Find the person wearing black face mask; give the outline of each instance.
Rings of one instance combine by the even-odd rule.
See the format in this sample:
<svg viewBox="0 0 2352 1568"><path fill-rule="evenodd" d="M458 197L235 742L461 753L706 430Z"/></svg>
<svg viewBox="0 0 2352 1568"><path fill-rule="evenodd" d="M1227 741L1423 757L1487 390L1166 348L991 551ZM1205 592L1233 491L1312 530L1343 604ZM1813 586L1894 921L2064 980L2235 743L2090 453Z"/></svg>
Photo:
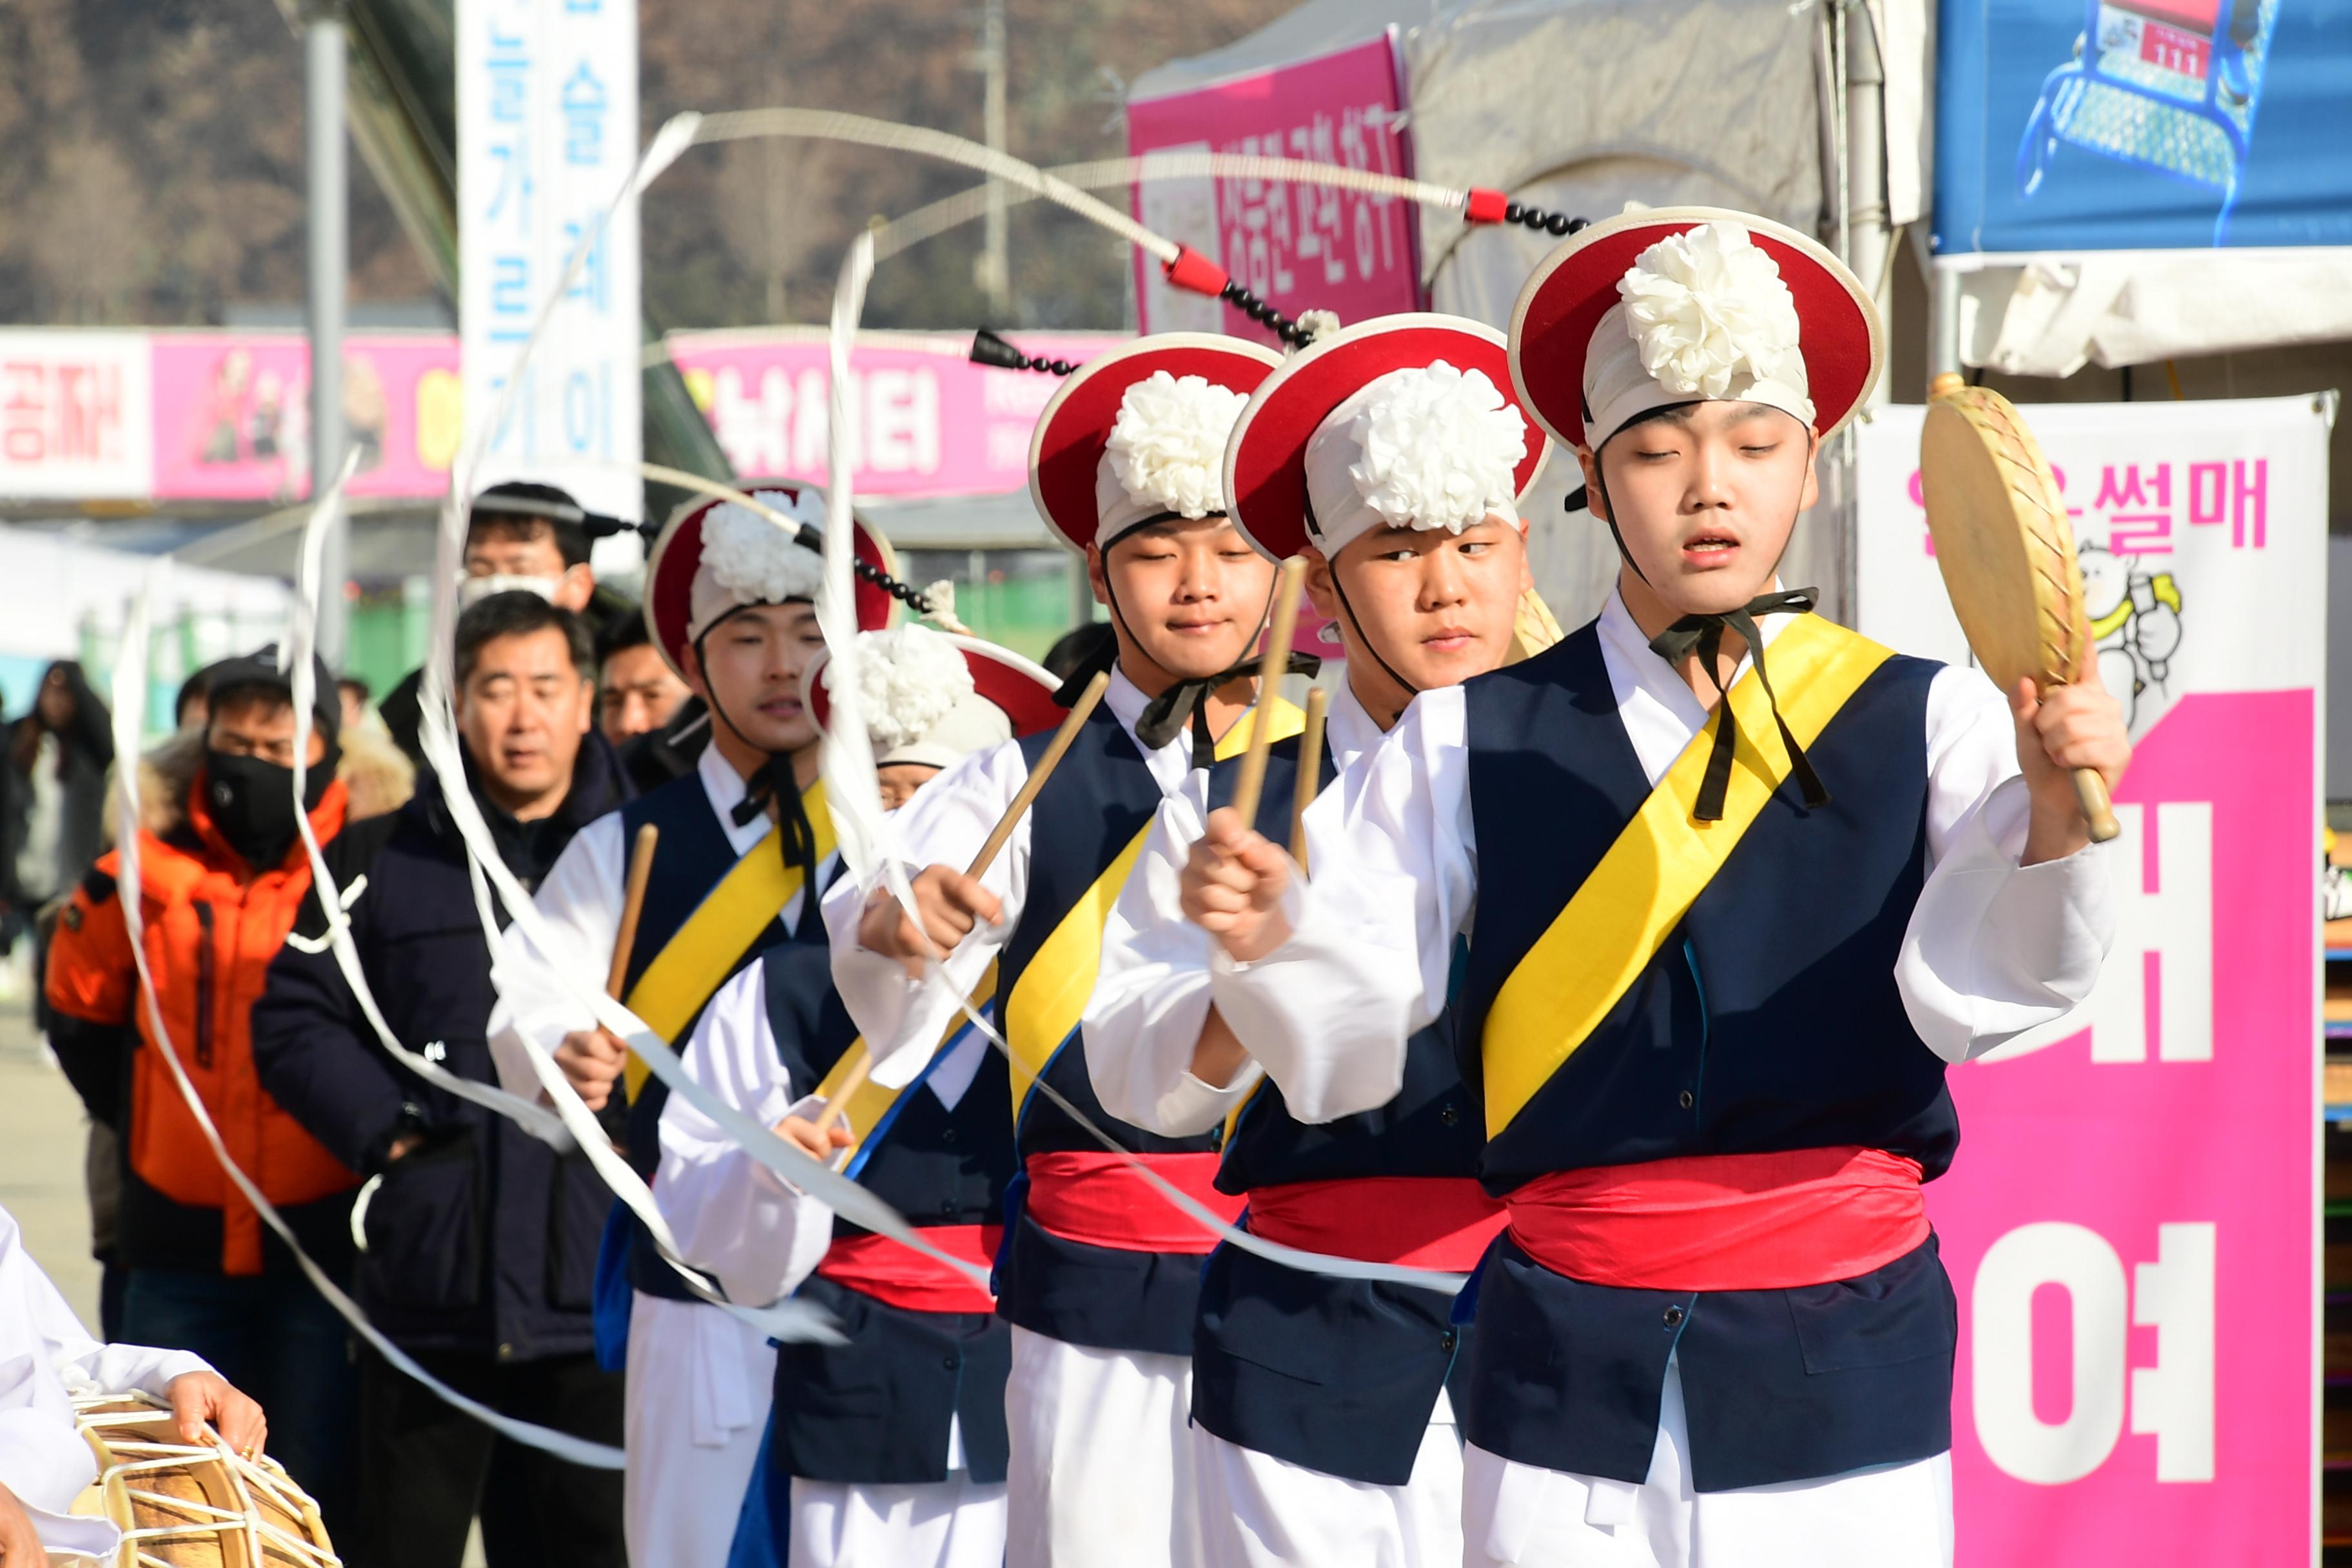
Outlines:
<svg viewBox="0 0 2352 1568"><path fill-rule="evenodd" d="M269 1410L272 1451L334 1518L349 1495L345 1456L355 1394L342 1324L224 1173L171 1075L166 1049L184 1067L234 1160L288 1218L305 1247L334 1274L350 1272L349 1209L357 1177L260 1088L251 1058L249 1014L312 880L293 799L297 719L289 679L272 647L214 667L208 721L143 759L141 887L119 888L120 856L103 856L61 910L47 977L54 1048L94 1118L122 1133L117 1250L126 1270L121 1337L132 1342L195 1352ZM318 668L303 809L317 837L331 842L345 820L346 793L335 777L340 713L334 681ZM146 948L166 1035L159 1038L142 995L122 915L124 898L142 897Z"/></svg>

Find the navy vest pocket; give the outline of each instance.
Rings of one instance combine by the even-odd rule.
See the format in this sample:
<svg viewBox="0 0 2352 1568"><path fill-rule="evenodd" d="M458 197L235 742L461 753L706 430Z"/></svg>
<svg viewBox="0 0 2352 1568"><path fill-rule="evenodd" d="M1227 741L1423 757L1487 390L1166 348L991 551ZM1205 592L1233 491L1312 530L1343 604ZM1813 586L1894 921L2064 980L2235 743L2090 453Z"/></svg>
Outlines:
<svg viewBox="0 0 2352 1568"><path fill-rule="evenodd" d="M465 1308L478 1304L480 1293L483 1205L478 1155L473 1133L469 1131L421 1149L391 1164L364 1216L367 1249L359 1265L364 1297L389 1306L415 1309Z"/></svg>
<svg viewBox="0 0 2352 1568"><path fill-rule="evenodd" d="M548 1225L547 1286L551 1304L566 1310L587 1311L593 1308L596 1271L603 1235L612 1205L611 1196L585 1154L575 1151L552 1162L550 1173L550 1210Z"/></svg>
<svg viewBox="0 0 2352 1568"><path fill-rule="evenodd" d="M1933 1235L1918 1247L1874 1272L1847 1280L1783 1290L1809 1374L1892 1365L1933 1357L1951 1360L1957 1341L1957 1303Z"/></svg>

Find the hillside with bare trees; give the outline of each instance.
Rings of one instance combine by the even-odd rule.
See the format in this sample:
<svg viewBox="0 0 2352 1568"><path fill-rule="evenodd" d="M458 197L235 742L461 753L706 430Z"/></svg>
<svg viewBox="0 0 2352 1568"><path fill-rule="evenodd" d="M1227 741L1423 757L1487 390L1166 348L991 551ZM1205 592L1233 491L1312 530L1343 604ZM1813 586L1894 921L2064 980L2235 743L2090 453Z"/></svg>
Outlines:
<svg viewBox="0 0 2352 1568"><path fill-rule="evenodd" d="M5 323L205 325L236 304L300 300L304 238L300 45L272 0L0 0L0 315ZM857 227L965 187L971 176L943 165L865 150L766 141L696 151L662 179L643 204L646 308L665 326L707 327L823 320L842 248ZM842 109L979 135L982 83L976 63L980 5L953 0L641 0L642 114L647 131L673 111L788 104ZM1123 150L1118 103L1125 82L1160 61L1226 43L1287 8L1290 0L1203 0L1180 7L1133 0L1007 0L1011 151L1044 163L1113 155ZM1010 265L1015 324L1117 328L1125 320L1128 258L1110 241L1056 213L1015 209ZM977 225L897 258L876 277L867 321L878 325L967 327L991 316L973 274ZM363 172L352 183L352 291L358 300L415 300L433 288L383 196Z"/></svg>

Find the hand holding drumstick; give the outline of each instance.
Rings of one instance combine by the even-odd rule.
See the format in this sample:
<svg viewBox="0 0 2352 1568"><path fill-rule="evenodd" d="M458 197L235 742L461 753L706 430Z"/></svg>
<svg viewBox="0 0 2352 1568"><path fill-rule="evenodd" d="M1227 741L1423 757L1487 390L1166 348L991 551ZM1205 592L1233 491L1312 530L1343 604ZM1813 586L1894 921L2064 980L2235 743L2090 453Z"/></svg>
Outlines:
<svg viewBox="0 0 2352 1568"><path fill-rule="evenodd" d="M1202 837L1194 844L1181 879L1181 903L1186 917L1210 933L1238 962L1254 962L1287 942L1291 930L1279 907L1294 868L1283 849L1254 829L1271 734L1270 706L1287 657L1304 571L1304 560L1295 557L1284 563L1261 666L1251 745L1243 761L1233 805L1211 813Z"/></svg>

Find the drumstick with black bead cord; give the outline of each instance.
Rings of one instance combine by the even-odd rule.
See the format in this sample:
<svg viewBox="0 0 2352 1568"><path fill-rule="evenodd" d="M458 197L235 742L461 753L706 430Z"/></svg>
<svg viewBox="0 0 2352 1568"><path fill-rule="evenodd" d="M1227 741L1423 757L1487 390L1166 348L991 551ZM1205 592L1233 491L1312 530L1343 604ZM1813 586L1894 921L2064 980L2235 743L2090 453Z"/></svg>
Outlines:
<svg viewBox="0 0 2352 1568"><path fill-rule="evenodd" d="M968 867L966 876L974 881L985 875L1106 693L1109 678L1107 672L1097 672L1072 706L1049 745ZM870 1049L861 1048L859 1057L835 1089L815 1124L818 1133L824 1134L839 1121L852 1097L869 1078L874 1060Z"/></svg>

